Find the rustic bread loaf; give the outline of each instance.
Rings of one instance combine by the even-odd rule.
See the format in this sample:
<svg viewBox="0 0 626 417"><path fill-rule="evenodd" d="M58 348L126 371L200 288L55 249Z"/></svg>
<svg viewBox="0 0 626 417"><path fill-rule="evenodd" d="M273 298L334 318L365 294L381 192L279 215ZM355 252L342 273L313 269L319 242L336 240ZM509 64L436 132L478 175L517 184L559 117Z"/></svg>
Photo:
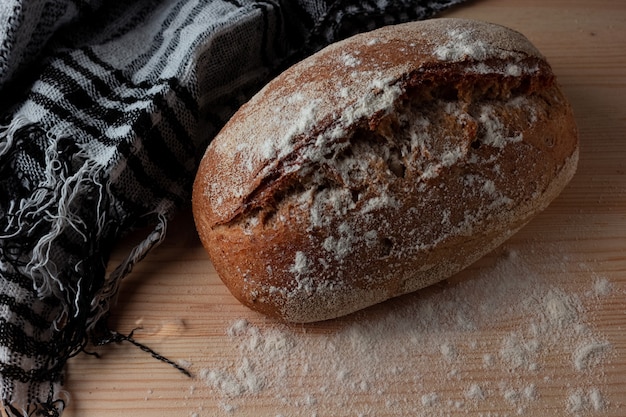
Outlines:
<svg viewBox="0 0 626 417"><path fill-rule="evenodd" d="M548 63L523 35L495 24L457 19L436 19L387 27L334 44L285 71L241 108L210 145L201 163L194 186L193 210L199 234L221 279L242 303L260 312L292 322L311 322L337 317L448 278L502 243L545 207L560 193L576 171L579 144L573 116Z"/></svg>

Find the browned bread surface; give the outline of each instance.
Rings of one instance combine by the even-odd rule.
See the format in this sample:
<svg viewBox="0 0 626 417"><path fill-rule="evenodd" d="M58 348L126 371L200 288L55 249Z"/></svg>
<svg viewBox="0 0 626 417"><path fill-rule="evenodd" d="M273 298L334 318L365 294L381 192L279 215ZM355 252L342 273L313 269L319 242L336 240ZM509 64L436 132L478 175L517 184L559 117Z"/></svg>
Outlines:
<svg viewBox="0 0 626 417"><path fill-rule="evenodd" d="M571 109L559 88L549 64L523 35L498 25L459 19L435 19L382 28L335 44L283 72L239 110L210 145L202 161L194 184L193 210L198 232L221 279L241 302L268 315L295 322L309 322L337 317L445 279L501 244L551 202L572 178L578 161L578 137Z"/></svg>

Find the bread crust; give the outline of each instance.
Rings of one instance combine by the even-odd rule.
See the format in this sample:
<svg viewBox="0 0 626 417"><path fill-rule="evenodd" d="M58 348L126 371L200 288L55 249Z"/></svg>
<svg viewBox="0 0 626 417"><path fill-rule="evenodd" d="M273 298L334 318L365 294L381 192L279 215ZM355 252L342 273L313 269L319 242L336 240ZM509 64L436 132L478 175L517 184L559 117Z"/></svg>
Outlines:
<svg viewBox="0 0 626 417"><path fill-rule="evenodd" d="M291 322L311 322L337 317L440 281L461 270L502 243L551 202L575 174L578 157L578 137L572 111L544 57L523 35L498 25L461 19L436 19L381 28L334 44L285 71L256 95L235 114L205 152L193 189L193 211L198 232L220 277L238 300L259 312Z"/></svg>

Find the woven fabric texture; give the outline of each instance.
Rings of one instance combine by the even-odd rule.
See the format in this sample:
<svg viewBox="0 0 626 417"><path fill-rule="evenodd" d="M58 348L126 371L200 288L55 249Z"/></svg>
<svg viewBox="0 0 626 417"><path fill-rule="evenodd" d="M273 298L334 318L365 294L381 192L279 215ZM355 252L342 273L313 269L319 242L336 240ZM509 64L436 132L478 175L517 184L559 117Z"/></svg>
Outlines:
<svg viewBox="0 0 626 417"><path fill-rule="evenodd" d="M65 362L90 343L98 344L113 340L133 340L106 329L106 318L125 274L165 237L168 220L189 202L196 167L211 139L235 110L280 70L328 44L351 35L385 25L426 18L462 0L389 0L379 1L287 0L171 0L3 0L0 4L0 398L9 415L60 415L67 401L62 389ZM125 234L140 227L152 230L119 267L106 274L111 249Z"/></svg>

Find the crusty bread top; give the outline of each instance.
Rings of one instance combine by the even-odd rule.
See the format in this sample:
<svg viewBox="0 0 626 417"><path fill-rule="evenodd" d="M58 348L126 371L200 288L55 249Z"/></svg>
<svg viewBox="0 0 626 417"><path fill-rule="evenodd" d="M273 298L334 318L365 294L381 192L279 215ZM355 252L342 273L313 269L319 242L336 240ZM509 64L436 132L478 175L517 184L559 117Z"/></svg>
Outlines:
<svg viewBox="0 0 626 417"><path fill-rule="evenodd" d="M508 28L484 22L456 19L435 19L426 21L387 27L357 36L330 46L314 56L292 67L263 89L237 112L214 141L200 168L193 194L202 193L212 203L203 207L208 225L225 223L247 210L262 206L272 193L272 180L276 175L285 176L314 166L328 150L328 143L340 140L346 136L346 129L362 120L371 123L392 111L395 102L402 98L408 88L419 88L435 78L440 85L447 77L453 81L465 76L471 83L471 76L496 76L501 80L512 78L552 79L552 72L540 53L523 35ZM213 178L210 182L201 180L209 169ZM334 90L340 93L332 95L326 92ZM202 190L202 184L212 184Z"/></svg>

